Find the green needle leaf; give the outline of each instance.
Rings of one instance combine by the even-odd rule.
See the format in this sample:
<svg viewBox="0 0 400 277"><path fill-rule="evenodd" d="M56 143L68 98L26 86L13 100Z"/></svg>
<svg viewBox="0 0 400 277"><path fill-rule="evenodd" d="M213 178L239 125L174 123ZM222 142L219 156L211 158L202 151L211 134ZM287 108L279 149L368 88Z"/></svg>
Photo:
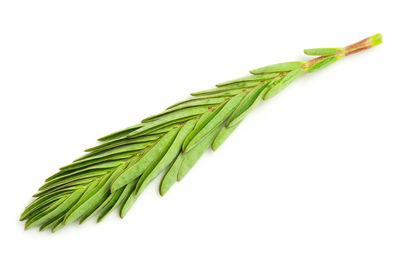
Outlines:
<svg viewBox="0 0 400 277"><path fill-rule="evenodd" d="M183 178L190 170L200 158L204 152L208 149L219 130L220 129L216 128L204 138L203 138L201 142L194 147L189 151L185 153L184 152L183 159L180 168L178 172L177 179L179 181L183 179Z"/></svg>
<svg viewBox="0 0 400 277"><path fill-rule="evenodd" d="M155 178L178 156L181 150L183 142L187 136L192 130L196 124L196 120L191 120L184 124L170 145L168 145L160 155L161 158L149 166L139 180L137 185L135 189L135 194L140 194L143 189Z"/></svg>
<svg viewBox="0 0 400 277"><path fill-rule="evenodd" d="M262 101L262 98L263 92L266 88L268 84L268 83L259 86L251 90L244 98L240 104L235 110L231 117L227 120L226 125L230 127L236 124L242 120L250 111Z"/></svg>
<svg viewBox="0 0 400 277"><path fill-rule="evenodd" d="M159 158L161 152L170 142L175 136L179 129L175 129L170 131L170 132L166 134L158 141L145 153L140 157L138 159L133 165L129 167L123 172L118 176L111 186L111 191L113 192L132 181L141 175L145 170L154 160Z"/></svg>
<svg viewBox="0 0 400 277"><path fill-rule="evenodd" d="M178 179L178 173L183 160L183 154L181 153L174 161L173 163L164 176L160 184L159 191L161 196L164 196L166 193Z"/></svg>
<svg viewBox="0 0 400 277"><path fill-rule="evenodd" d="M328 57L315 64L309 68L308 72L310 72L310 73L324 68L337 61L340 57L334 56L330 56L332 57Z"/></svg>
<svg viewBox="0 0 400 277"><path fill-rule="evenodd" d="M196 127L196 129L192 132L188 138L190 138L189 140L185 141L186 145L185 144L183 148L185 152L189 151L191 149L209 133L213 130L229 117L234 110L239 104L242 99L246 95L242 94L238 94L238 95L234 97L230 100L219 110L215 113L212 114L210 120L208 120L206 124L202 124Z"/></svg>
<svg viewBox="0 0 400 277"><path fill-rule="evenodd" d="M216 86L218 87L222 87L227 85L241 82L250 81L260 81L260 82L268 80L273 78L280 74L278 73L270 73L268 74L251 75L246 77L245 77L217 84Z"/></svg>
<svg viewBox="0 0 400 277"><path fill-rule="evenodd" d="M98 217L97 222L101 222L104 217L121 203L128 195L128 194L132 192L135 185L135 184L136 183L133 182L129 183L129 184L113 193L109 196L110 199L101 211Z"/></svg>
<svg viewBox="0 0 400 277"><path fill-rule="evenodd" d="M239 122L237 122L234 126L230 127L224 126L217 135L211 145L212 150L215 151L219 148L222 144L232 133L239 125L241 121Z"/></svg>
<svg viewBox="0 0 400 277"><path fill-rule="evenodd" d="M285 63L280 63L264 67L249 71L251 72L249 73L256 74L262 74L278 72L286 72L298 69L305 63L303 62L287 62Z"/></svg>
<svg viewBox="0 0 400 277"><path fill-rule="evenodd" d="M124 200L122 201L120 209L119 214L121 218L125 217L125 216L136 200L137 197L136 196L134 193L134 192L138 179L134 179L130 184L133 184L130 186L131 188L128 193Z"/></svg>
<svg viewBox="0 0 400 277"><path fill-rule="evenodd" d="M313 48L311 49L305 49L304 52L305 54L315 56L324 56L333 55L345 50L342 48Z"/></svg>
<svg viewBox="0 0 400 277"><path fill-rule="evenodd" d="M81 199L73 206L65 216L64 223L66 225L76 220L97 205L102 199L107 192L109 192L109 188L106 184L111 174L109 173L104 176L100 182L88 193L83 195Z"/></svg>
<svg viewBox="0 0 400 277"><path fill-rule="evenodd" d="M265 91L265 93L263 97L264 100L271 98L277 94L295 80L303 74L306 72L303 68L299 68L292 71L288 73L275 84Z"/></svg>

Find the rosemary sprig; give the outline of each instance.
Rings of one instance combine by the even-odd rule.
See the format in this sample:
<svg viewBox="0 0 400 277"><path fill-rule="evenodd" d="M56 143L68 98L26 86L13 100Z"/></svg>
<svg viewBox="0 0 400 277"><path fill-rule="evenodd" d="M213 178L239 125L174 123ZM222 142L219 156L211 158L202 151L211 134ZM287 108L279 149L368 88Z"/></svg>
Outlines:
<svg viewBox="0 0 400 277"><path fill-rule="evenodd" d="M25 229L40 226L40 230L51 229L53 232L76 220L83 222L94 215L98 215L97 221L101 221L109 212L118 207L120 216L124 217L146 186L165 169L167 170L160 184L160 194L164 195L176 181L181 180L210 146L215 151L235 129L248 113L264 100L269 99L306 72L310 73L321 69L348 55L373 47L381 43L382 39L381 34L377 34L344 48L317 48L304 50L305 54L319 56L309 61L299 61L276 64L249 71L253 75L218 84L214 89L192 93L192 98L171 106L164 112L144 119L141 123L98 139L102 144L86 150L87 154L68 165L61 168L59 172L46 179L45 183L33 197L37 198L22 213L20 220L26 221Z"/></svg>

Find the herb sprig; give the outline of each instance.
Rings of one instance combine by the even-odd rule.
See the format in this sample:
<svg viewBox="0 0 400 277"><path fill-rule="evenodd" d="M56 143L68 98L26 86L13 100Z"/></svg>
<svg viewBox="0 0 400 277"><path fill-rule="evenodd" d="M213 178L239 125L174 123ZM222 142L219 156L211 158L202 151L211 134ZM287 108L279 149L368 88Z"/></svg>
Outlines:
<svg viewBox="0 0 400 277"><path fill-rule="evenodd" d="M215 151L239 125L250 111L263 101L272 97L306 72L310 73L326 67L346 56L372 47L381 43L382 37L380 33L343 48L317 48L304 50L306 55L319 56L309 61L299 61L276 64L249 71L252 75L218 84L215 88L194 93L189 99L169 107L162 113L144 119L141 123L98 139L102 144L86 150L87 154L68 165L61 168L59 172L49 177L34 196L35 200L22 213L20 220L25 222L26 229L39 226L41 230L50 229L54 232L77 220L81 223L96 214L98 223L114 209L119 208L120 217L124 217L139 196L152 180L167 169L159 187L160 194L164 196L174 183L181 180L210 146Z"/></svg>

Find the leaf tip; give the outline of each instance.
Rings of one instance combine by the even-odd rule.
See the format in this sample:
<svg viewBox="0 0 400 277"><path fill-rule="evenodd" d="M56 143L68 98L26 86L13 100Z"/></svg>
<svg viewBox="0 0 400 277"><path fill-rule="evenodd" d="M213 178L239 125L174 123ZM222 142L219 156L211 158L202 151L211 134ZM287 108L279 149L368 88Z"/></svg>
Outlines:
<svg viewBox="0 0 400 277"><path fill-rule="evenodd" d="M122 208L119 212L119 216L122 220L125 216L126 214L126 211L123 209Z"/></svg>
<svg viewBox="0 0 400 277"><path fill-rule="evenodd" d="M168 186L163 186L162 183L159 187L159 192L160 196L163 196L161 197L166 196L164 195L168 192L169 188Z"/></svg>
<svg viewBox="0 0 400 277"><path fill-rule="evenodd" d="M215 141L215 139L211 145L212 152L213 150L215 152L219 147L219 143L218 145Z"/></svg>
<svg viewBox="0 0 400 277"><path fill-rule="evenodd" d="M26 218L25 212L21 214L19 218L19 222L20 220L21 222L25 220Z"/></svg>

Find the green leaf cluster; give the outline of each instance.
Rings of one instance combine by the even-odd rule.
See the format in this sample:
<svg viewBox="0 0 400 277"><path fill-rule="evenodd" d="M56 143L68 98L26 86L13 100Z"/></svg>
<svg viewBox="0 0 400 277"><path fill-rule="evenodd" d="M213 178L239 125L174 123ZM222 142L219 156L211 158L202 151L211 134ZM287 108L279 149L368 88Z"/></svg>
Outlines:
<svg viewBox="0 0 400 277"><path fill-rule="evenodd" d="M308 55L324 55L311 62L290 62L271 65L250 71L252 75L218 84L215 88L193 93L191 98L171 106L161 113L147 118L138 124L100 138L100 144L87 150L86 154L60 169L57 173L49 177L34 196L34 200L21 215L20 220L25 221L25 228L38 227L42 230L48 229L54 232L75 221L83 222L96 215L98 222L115 209L119 209L120 216L124 217L137 199L150 182L164 172L159 188L160 195L165 195L175 182L182 180L203 154L210 147L215 151L239 125L248 114L264 100L271 98L296 79L306 72L311 72L328 66L343 56L343 48L319 48L305 50ZM367 46L378 39L366 40Z"/></svg>
<svg viewBox="0 0 400 277"><path fill-rule="evenodd" d="M61 168L59 172L46 179L45 183L34 196L35 200L25 209L20 219L26 221L26 229L39 226L41 230L49 229L55 231L74 221L84 222L92 216L97 215L97 221L101 221L111 211L119 207L119 216L124 217L141 193L149 183L164 171L166 171L159 187L160 194L164 195L176 181L180 181L190 170L209 147L215 151L233 131L248 113L264 99L277 93L277 88L285 85L295 71L295 77L306 71L301 68L302 62L275 65L252 71L253 75L218 84L216 88L193 93L191 98L169 107L162 113L146 118L139 124L100 138L101 144L86 150L87 154L68 165Z"/></svg>

